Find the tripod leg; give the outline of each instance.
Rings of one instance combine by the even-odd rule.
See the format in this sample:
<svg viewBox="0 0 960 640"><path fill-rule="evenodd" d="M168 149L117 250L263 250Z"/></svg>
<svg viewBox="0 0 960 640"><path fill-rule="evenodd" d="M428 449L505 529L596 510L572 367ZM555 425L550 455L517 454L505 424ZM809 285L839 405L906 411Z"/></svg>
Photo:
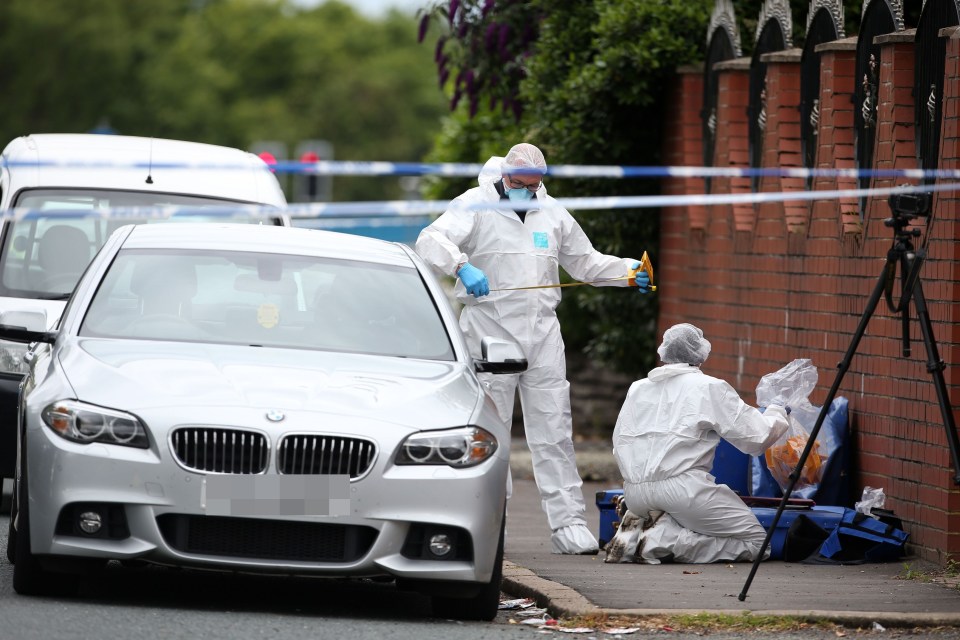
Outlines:
<svg viewBox="0 0 960 640"><path fill-rule="evenodd" d="M932 375L943 420L954 469L954 483L960 486L960 444L955 423L943 374L944 364L940 357L933 333L931 324L922 288L922 283L918 280L914 286L912 295L914 300L928 358L927 363L927 370Z"/></svg>
<svg viewBox="0 0 960 640"><path fill-rule="evenodd" d="M845 354L838 366L838 372L824 402L813 429L795 467L789 478L789 482L777 511L768 529L766 537L754 562L738 599L744 601L757 570L776 528L778 522L815 442L824 420L865 331L867 325L883 295L888 278L894 276L896 264L896 252L890 251L884 268L862 314L856 330Z"/></svg>

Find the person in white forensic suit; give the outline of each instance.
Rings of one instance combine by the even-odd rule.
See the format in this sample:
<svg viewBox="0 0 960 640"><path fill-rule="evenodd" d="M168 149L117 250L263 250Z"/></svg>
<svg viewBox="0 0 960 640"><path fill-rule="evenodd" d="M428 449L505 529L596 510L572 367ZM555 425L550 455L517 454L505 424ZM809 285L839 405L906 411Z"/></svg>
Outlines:
<svg viewBox="0 0 960 640"><path fill-rule="evenodd" d="M455 296L464 306L459 320L473 357L480 358L480 340L486 336L511 338L520 344L529 363L525 373L510 375L478 374L508 430L512 421L515 392L519 386L525 433L532 459L534 475L551 531L552 552L566 554L597 554L599 544L586 525L584 501L573 448L570 388L566 375L564 344L555 310L561 298L560 288L507 289L535 285L558 285L560 265L575 279L603 286L628 286L628 272L641 266L639 260L609 256L596 251L578 223L547 191L542 179L547 167L542 151L528 143L514 145L505 157L492 157L484 164L476 186L452 201L447 210L419 234L415 251L439 272L456 277ZM641 270L634 281L641 292L648 290L649 277Z"/></svg>
<svg viewBox="0 0 960 640"><path fill-rule="evenodd" d="M628 510L645 520L634 561L654 564L667 560L688 563L755 561L767 534L752 511L727 485L717 484L710 472L720 437L747 454L760 455L788 429L787 412L783 406L769 405L763 413L745 403L730 384L700 371L712 348L700 329L690 324L676 324L665 331L658 353L664 365L651 370L646 378L632 383L613 432L613 451L624 480L624 497Z"/></svg>

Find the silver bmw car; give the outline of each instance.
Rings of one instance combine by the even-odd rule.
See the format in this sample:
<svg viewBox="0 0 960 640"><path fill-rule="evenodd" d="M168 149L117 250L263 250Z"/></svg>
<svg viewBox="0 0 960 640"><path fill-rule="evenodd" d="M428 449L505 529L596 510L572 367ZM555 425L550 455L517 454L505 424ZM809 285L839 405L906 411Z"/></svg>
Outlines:
<svg viewBox="0 0 960 640"><path fill-rule="evenodd" d="M437 616L492 620L499 605L509 434L477 380L476 371L516 373L527 365L517 344L488 338L480 358L471 357L441 287L414 253L404 245L316 230L223 224L125 226L112 235L82 277L55 332L27 313L0 316L0 338L31 343L29 371L21 389L17 467L8 549L18 594L42 594L74 589L80 576L93 578L108 560L140 560L175 566L278 574L394 578L399 586L429 593Z"/></svg>

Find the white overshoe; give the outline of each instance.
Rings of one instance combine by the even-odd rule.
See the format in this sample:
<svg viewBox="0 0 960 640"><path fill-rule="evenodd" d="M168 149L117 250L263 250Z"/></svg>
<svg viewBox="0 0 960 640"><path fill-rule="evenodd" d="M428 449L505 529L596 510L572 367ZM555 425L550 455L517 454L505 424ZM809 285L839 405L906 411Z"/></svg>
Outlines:
<svg viewBox="0 0 960 640"><path fill-rule="evenodd" d="M598 543L585 524L576 524L559 528L553 531L551 538L552 552L556 554L585 555L597 554L599 550Z"/></svg>

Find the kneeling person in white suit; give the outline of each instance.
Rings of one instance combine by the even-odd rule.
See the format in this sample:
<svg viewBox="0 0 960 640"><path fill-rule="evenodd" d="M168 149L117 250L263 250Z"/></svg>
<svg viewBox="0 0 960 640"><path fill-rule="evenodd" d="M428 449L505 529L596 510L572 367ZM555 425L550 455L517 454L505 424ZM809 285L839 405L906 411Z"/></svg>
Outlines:
<svg viewBox="0 0 960 640"><path fill-rule="evenodd" d="M688 563L706 563L724 561L755 561L767 533L749 507L726 485L716 483L710 472L720 437L747 454L760 455L786 431L788 424L784 407L771 405L763 413L743 402L730 383L704 374L699 368L709 354L711 346L700 329L690 324L678 324L665 331L658 353L664 365L650 371L647 378L632 383L613 433L614 453L624 480L624 499L629 510L641 518L644 527L633 560L655 564L667 559Z"/></svg>

